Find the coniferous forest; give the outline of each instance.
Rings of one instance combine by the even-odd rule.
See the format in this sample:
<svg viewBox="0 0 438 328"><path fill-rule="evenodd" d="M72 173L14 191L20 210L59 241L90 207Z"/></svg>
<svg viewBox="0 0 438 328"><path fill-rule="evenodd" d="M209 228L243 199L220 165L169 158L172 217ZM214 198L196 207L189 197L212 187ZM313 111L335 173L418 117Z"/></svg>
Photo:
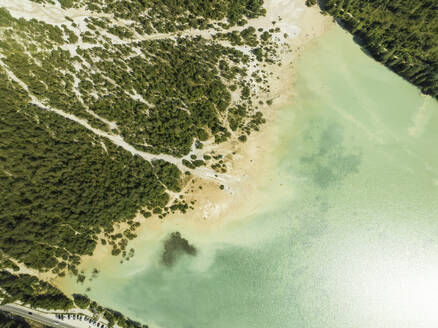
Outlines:
<svg viewBox="0 0 438 328"><path fill-rule="evenodd" d="M0 226L0 298L3 303L19 301L32 307L65 310L75 307L86 308L105 317L110 323L128 327L140 325L79 295L73 300L48 283L28 274L29 270L54 276L75 275L81 283L86 278L79 268L82 256L91 255L99 243L112 248L111 253L128 259L135 253L127 247L141 221L155 214L161 218L176 211L185 212L193 205L186 202L183 187L197 175L200 167L210 170L212 175L224 173L226 168L220 155L202 151L205 142L217 144L230 140L242 142L265 121L259 107L264 103L256 94L255 90L268 94L267 73L260 67L276 63L277 59L275 36L280 30L251 27L250 20L266 15L262 0L167 1L113 0L30 0L45 10L52 7L65 12L65 16L25 18L16 17L5 7L0 7ZM70 8L79 8L87 14L69 17ZM260 70L248 71L250 63L258 63ZM124 229L115 231L118 224L122 224Z"/></svg>
<svg viewBox="0 0 438 328"><path fill-rule="evenodd" d="M340 21L358 38L365 49L376 59L421 89L423 93L438 97L438 2L433 0L328 0L323 4L323 9Z"/></svg>
<svg viewBox="0 0 438 328"><path fill-rule="evenodd" d="M135 250L128 248L128 241L134 238L141 221L155 214L160 218L177 211L184 213L193 205L186 201L184 187L203 169L211 171L210 176L226 173L222 155L202 151L205 146L229 141L244 142L254 131L258 131L265 121L260 107L273 103L260 95L269 95L268 72L262 68L279 63L279 35L284 35L272 22L272 28L254 28L250 22L266 14L262 0L123 0L30 0L35 4L62 9L80 8L86 15L57 17L55 21L14 17L8 9L0 6L0 297L4 303L19 301L33 307L62 310L78 307L103 316L112 324L127 327L142 327L117 312L102 307L84 295L65 296L59 289L27 272L35 272L62 277L70 273L82 282L86 278L79 268L83 256L92 254L99 243L110 247L113 255L129 259ZM353 33L372 56L417 86L426 94L438 97L438 2L431 0L327 0L322 7ZM162 261L171 265L176 250L195 255L196 249L177 234L167 244ZM120 232L114 228L120 224L124 227Z"/></svg>
<svg viewBox="0 0 438 328"><path fill-rule="evenodd" d="M198 149L207 138L219 144L234 135L241 139L265 121L247 92L257 76L249 76L246 69L250 56L235 48L222 31L234 26L239 28L234 34L241 44L250 43L249 47L264 46L269 49L271 32L245 27L247 20L265 14L260 1L218 1L201 4L132 1L59 1L63 8L77 7L86 8L91 14L81 21L67 17L61 26L37 20L16 19L4 8L0 8L0 25L3 29L0 50L2 56L0 69L1 117L0 171L1 191L0 249L5 257L41 271L49 271L62 276L68 271L76 274L81 255L91 255L98 241L99 233L112 246L114 254L125 254L127 239L132 239L137 225L132 220L138 211L146 215L187 209L187 204L180 198L169 204L169 192L180 192L182 185L181 169L188 171L207 164L205 160L187 156L195 143ZM192 28L212 29L218 40L198 35L172 34ZM113 233L116 222L127 222L130 227L123 235ZM258 61L269 60L270 50L265 50ZM232 91L241 96L236 102L231 99ZM145 21L142 14L147 8L150 19ZM213 172L221 166L210 161ZM35 1L49 6L54 1ZM130 24L120 24L119 19L130 20ZM113 138L124 141L121 147ZM167 33L156 38L153 33Z"/></svg>

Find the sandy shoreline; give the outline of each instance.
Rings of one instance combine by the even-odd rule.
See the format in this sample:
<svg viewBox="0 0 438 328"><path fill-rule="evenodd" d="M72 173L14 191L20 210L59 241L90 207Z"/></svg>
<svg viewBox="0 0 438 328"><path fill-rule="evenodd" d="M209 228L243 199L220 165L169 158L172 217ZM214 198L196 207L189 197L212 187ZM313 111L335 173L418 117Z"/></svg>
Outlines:
<svg viewBox="0 0 438 328"><path fill-rule="evenodd" d="M190 182L186 185L186 202L195 201L194 210L190 210L185 214L178 213L169 215L162 219L154 216L145 220L140 216L135 219L142 223L137 230L137 239L128 244L128 249L141 241L142 237L151 240L160 241L171 231L182 230L193 235L208 237L234 221L250 217L260 203L258 190L268 183L273 164L272 147L275 142L275 128L276 112L287 106L293 99L294 91L293 86L295 79L295 66L296 60L307 42L321 35L333 25L329 17L321 15L317 6L310 8L306 7L303 0L273 0L266 3L267 15L251 25L258 27L271 28L273 20L279 21L277 25L290 36L284 40L288 45L288 49L284 48L280 53L282 66L274 65L266 68L267 72L273 74L268 78L271 92L263 96L264 100L274 99L273 105L261 108L266 121L259 132L252 133L247 142L243 143L233 141L214 146L215 153L224 155L227 160L227 154L235 153L226 161L229 175L240 178L227 185L224 190L219 189L218 184L194 177L194 183ZM97 266L105 266L106 262L117 263L122 259L112 257L110 246L103 246L99 244L91 257L84 257L80 269L87 271ZM71 287L68 279L56 278L53 283L68 293ZM141 253L143 261L148 254ZM291 13L288 17L284 13ZM132 261L136 261L137 254ZM155 250L150 250L152 255Z"/></svg>
<svg viewBox="0 0 438 328"><path fill-rule="evenodd" d="M224 190L219 189L217 184L194 177L194 183L187 186L194 191L186 196L188 203L192 200L196 201L195 208L184 215L180 213L169 215L162 220L155 216L144 221L138 231L139 236L144 229L156 229L165 221L169 221L184 216L187 224L196 226L200 231L215 229L219 226L228 223L227 220L237 216L238 212L244 212L248 217L252 207L256 208L253 197L255 191L267 182L273 163L269 155L272 151L272 145L275 141L275 127L276 113L293 101L296 60L304 48L305 44L314 38L321 35L332 26L332 20L327 16L321 15L317 6L309 8L304 5L304 0L273 0L268 5L268 13L264 20L263 24L269 24L273 18L283 17L278 25L292 25L300 27L301 31L297 37L285 39L291 49L282 51L282 66L273 65L266 70L273 75L268 78L271 89L271 93L264 95L265 100L274 98L274 103L271 107L266 105L261 109L266 120L265 124L261 126L261 131L253 132L244 144L234 140L214 147L215 152L225 156L235 153L227 162L228 170L227 174L236 177L235 181L225 186ZM292 15L288 18L280 15L289 10L301 13L298 18Z"/></svg>

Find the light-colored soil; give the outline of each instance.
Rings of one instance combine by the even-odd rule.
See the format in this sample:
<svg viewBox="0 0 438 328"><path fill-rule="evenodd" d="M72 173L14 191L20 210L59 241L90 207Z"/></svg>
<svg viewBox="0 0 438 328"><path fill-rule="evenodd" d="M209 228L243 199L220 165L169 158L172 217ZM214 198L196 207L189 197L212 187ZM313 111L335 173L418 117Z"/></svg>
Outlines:
<svg viewBox="0 0 438 328"><path fill-rule="evenodd" d="M256 205L253 195L259 187L268 183L268 173L272 168L272 163L267 153L275 138L275 119L276 111L293 101L294 67L297 58L308 41L324 33L332 24L330 18L319 14L319 7L307 8L303 0L266 0L267 15L250 22L252 27L268 29L279 27L281 32L277 39L281 45L280 50L281 66L254 67L254 69L266 69L270 75L268 82L271 92L267 94L258 94L264 100L273 99L274 105L261 108L267 122L261 128L261 132L253 132L246 143L241 143L235 140L219 145L207 145L203 148L214 150L216 154L222 154L229 170L226 174L215 174L212 169L202 168L194 169L193 182L188 183L185 189L187 202L195 201L194 209L184 216L185 223L200 231L215 229L229 222L230 218L240 219L239 213L250 214ZM20 15L26 19L37 17L55 25L61 23L57 18L64 20L67 12L56 5L42 8L27 0L0 0L0 6L7 6L14 16ZM154 155L138 151L128 144L119 136L109 134L91 127L88 123L58 109L49 108L33 97L33 102L60 115L75 121L97 134L107 138L117 145L148 160L160 158L175 164L184 171L180 161L169 155ZM163 220L170 221L181 218L181 214L174 214L162 219L155 216L145 220L140 215L136 219L143 223L138 233L145 229L161 230ZM109 253L109 246L98 246L92 259L103 258ZM89 16L89 12L73 9L67 15L73 17ZM19 80L11 73L0 59L0 63L8 72L13 80ZM91 258L84 258L84 268ZM123 225L117 231L127 227ZM223 191L218 187L223 184Z"/></svg>
<svg viewBox="0 0 438 328"><path fill-rule="evenodd" d="M253 132L246 143L232 141L215 147L216 154L222 154L227 161L228 170L227 175L235 178L224 182L224 190L220 189L217 183L213 183L194 178L195 183L189 183L187 188L188 194L187 201L195 200L195 208L186 215L187 224L195 224L200 230L213 228L224 224L231 218L239 218L238 212L248 214L256 205L252 196L256 190L268 182L268 173L272 168L272 160L266 155L275 139L274 126L276 111L293 101L294 91L293 87L295 79L295 62L307 42L316 37L321 35L333 25L330 18L320 14L318 7L309 8L304 5L304 1L298 0L274 0L267 3L268 14L259 23L265 28L272 26L272 19L278 21L278 16L283 19L276 25L290 33L286 40L289 50L284 49L282 55L282 65L268 68L269 71L273 73L268 82L272 93L265 95L265 100L274 99L273 105L262 108L264 116L267 121L261 128L260 132ZM157 228L163 220L157 217L149 218L140 229ZM164 220L170 220L181 217L181 213L167 216ZM293 38L292 31L297 33ZM261 25L251 24L257 27Z"/></svg>
<svg viewBox="0 0 438 328"><path fill-rule="evenodd" d="M220 228L234 220L241 220L250 216L257 206L258 201L254 196L257 190L269 182L269 174L272 170L273 163L269 157L265 156L275 141L275 119L277 110L286 106L293 101L294 91L293 87L295 79L295 63L297 59L307 42L321 35L333 25L329 17L321 15L318 7L309 8L304 5L304 0L274 0L267 3L267 15L250 25L257 27L271 28L273 19L277 21L278 26L288 33L289 37L284 39L288 46L281 53L281 66L271 66L268 71L273 74L269 79L271 94L261 95L265 100L274 98L274 105L261 108L267 121L261 128L261 131L252 133L247 142L243 143L236 141L211 146L217 154L223 154L228 170L226 176L230 179L220 180L210 180L200 179L199 175L193 177L194 182L189 182L184 190L187 202L195 201L194 208L184 215L180 213L169 215L162 219L154 216L146 220L140 215L135 219L142 223L137 233L140 237L143 231L154 232L157 240L161 240L168 232L169 223L174 221L176 229L182 223L194 233L211 232ZM99 245L92 257L84 258L83 267L87 269L87 263L103 262L110 256L110 247ZM225 187L222 191L217 183L222 183ZM278 17L283 18L279 22ZM208 149L208 144L204 149Z"/></svg>

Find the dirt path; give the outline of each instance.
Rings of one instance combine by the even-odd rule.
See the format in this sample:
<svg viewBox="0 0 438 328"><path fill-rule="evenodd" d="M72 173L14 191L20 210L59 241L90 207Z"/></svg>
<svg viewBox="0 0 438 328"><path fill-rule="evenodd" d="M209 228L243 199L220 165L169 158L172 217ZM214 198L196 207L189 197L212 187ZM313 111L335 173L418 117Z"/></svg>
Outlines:
<svg viewBox="0 0 438 328"><path fill-rule="evenodd" d="M31 103L35 104L41 108L55 113L65 118L73 121L81 125L96 135L106 138L116 145L121 147L132 154L137 155L148 161L159 160L164 160L175 165L183 172L190 170L183 165L180 158L165 154L152 154L138 150L130 144L125 141L121 135L113 135L93 127L85 120L81 119L74 115L44 104L33 95L30 92L26 84L22 81L12 72L10 70L6 64L0 59L0 65L7 73L11 80L12 80L19 84L28 94L31 99ZM205 179L221 183L236 181L237 178L224 174L220 174L215 171L204 167L200 167L190 171L196 176Z"/></svg>

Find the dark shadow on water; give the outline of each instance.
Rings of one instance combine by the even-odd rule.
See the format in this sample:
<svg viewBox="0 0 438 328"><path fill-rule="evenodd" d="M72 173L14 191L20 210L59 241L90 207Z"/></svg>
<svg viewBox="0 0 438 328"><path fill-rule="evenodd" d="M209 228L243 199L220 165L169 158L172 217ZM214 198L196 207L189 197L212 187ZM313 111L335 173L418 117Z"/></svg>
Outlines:
<svg viewBox="0 0 438 328"><path fill-rule="evenodd" d="M303 175L312 181L315 186L321 189L325 189L341 187L345 178L352 174L358 173L361 161L361 155L356 151L347 150L344 144L344 132L341 126L336 123L331 123L315 134L316 129L313 124L309 129L306 137L308 141L312 143L311 151L303 155L300 159L301 168L300 170Z"/></svg>
<svg viewBox="0 0 438 328"><path fill-rule="evenodd" d="M397 69L398 65L391 66L382 62L379 54L373 54L367 47L364 41L359 35L357 31L355 33L350 29L348 27L341 19L333 17L325 11L325 6L326 0L318 0L317 3L320 9L321 14L326 15L330 15L335 23L352 36L353 41L359 46L361 51L367 56L371 58L375 61L400 77L409 83L417 88L421 93L426 95L430 95L430 92L425 92L424 88L420 85L416 84L415 81L411 81L408 76L403 74L403 70ZM434 98L438 100L438 95Z"/></svg>
<svg viewBox="0 0 438 328"><path fill-rule="evenodd" d="M161 259L162 264L168 267L173 266L179 257L185 254L187 255L194 256L198 253L195 247L189 243L187 239L183 238L179 232L174 232L164 241L164 249L162 254Z"/></svg>
<svg viewBox="0 0 438 328"><path fill-rule="evenodd" d="M333 21L337 23L337 25L347 32L351 35L352 35L353 40L356 44L360 46L361 51L368 56L380 63L366 47L364 42L360 36L351 32L341 19L339 19L332 17ZM331 16L325 10L325 6L326 0L318 0L317 3L320 9L321 14Z"/></svg>

